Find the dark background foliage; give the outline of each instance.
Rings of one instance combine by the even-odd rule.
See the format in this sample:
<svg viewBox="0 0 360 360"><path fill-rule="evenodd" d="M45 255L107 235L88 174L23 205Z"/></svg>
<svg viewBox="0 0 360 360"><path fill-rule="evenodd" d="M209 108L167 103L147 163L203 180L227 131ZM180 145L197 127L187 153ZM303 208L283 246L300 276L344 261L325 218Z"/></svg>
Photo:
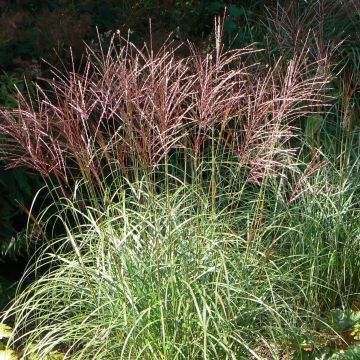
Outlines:
<svg viewBox="0 0 360 360"><path fill-rule="evenodd" d="M177 0L140 0L136 1L124 0L107 0L103 1L89 0L72 1L68 0L42 1L29 1L25 0L11 1L2 0L0 4L0 20L1 24L0 39L0 67L7 71L26 71L35 78L45 66L39 61L44 58L53 64L69 55L70 45L75 56L80 56L83 50L83 42L96 38L96 26L100 34L119 29L124 31L131 30L132 40L140 42L144 40L149 32L149 18L152 22L153 42L160 44L168 36L169 32L173 32L175 38L182 40L188 39L200 43L206 39L212 31L214 15L223 14L225 7L228 7L228 17L225 22L225 27L228 32L240 31L244 34L242 27L250 26L247 20L251 12L263 7L266 2L262 1L218 1L196 0L183 1ZM248 41L252 38L242 35L242 41Z"/></svg>

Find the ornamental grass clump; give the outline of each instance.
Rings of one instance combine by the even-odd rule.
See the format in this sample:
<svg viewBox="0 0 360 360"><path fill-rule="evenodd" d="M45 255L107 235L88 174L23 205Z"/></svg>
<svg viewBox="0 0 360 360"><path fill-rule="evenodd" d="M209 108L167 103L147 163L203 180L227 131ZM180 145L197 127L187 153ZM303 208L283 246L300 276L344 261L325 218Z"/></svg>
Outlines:
<svg viewBox="0 0 360 360"><path fill-rule="evenodd" d="M301 188L292 189L294 196L290 201L283 189L283 178L269 179L269 186L257 188L241 177L234 178L232 186L219 185L214 207L207 191L196 184L169 185L166 191L154 192L154 188L162 186L144 178L132 183L123 178L107 188L107 195L97 201L97 208L83 203L80 184L72 198L58 199L55 222L45 212L39 220L52 226L57 222L63 223L64 234L47 243L38 251L33 270L39 273L37 279L20 294L5 315L5 319L15 318L14 335L8 345L23 344L23 354L40 359L59 349L70 359L278 359L300 348L305 341L311 342L320 338L319 329L339 336L326 321L328 310L348 303L358 294L360 217L355 197L359 192L359 171L354 168L340 188L336 173L328 162L328 169L322 168L302 180ZM218 178L219 184L228 184L225 174ZM232 172L238 163L227 163Z"/></svg>
<svg viewBox="0 0 360 360"><path fill-rule="evenodd" d="M127 39L115 33L107 50L88 48L85 64L64 73L54 70L53 78L43 86L36 84L36 98L30 100L20 93L18 109L0 111L0 131L6 135L0 150L12 167L24 166L41 173L46 181L52 203L38 216L36 223L47 240L39 247L28 273L35 274L35 281L19 294L2 319L14 319L14 333L8 344L23 343L23 355L41 359L58 349L71 359L202 359L279 358L300 347L303 340L316 333L317 323L327 324L323 318L324 310L344 303L360 289L352 280L358 275L358 257L344 255L358 245L359 214L356 208L358 169L354 167L343 176L325 155L315 149L309 163L306 144L299 136L299 121L323 109L328 78L327 58L310 63L305 48L291 59L281 58L266 64L252 47L225 51L221 43L221 27L216 24L214 51L203 54L190 43L188 56L180 57L170 41L156 53L150 47L138 48Z"/></svg>
<svg viewBox="0 0 360 360"><path fill-rule="evenodd" d="M67 229L66 235L44 249L37 266L52 265L50 269L20 295L10 311L17 319L14 329L18 335L17 340L29 345L23 352L29 356L35 353L37 358L43 358L56 348L65 349L65 355L72 359L94 358L99 359L180 359L201 358L236 359L240 356L256 356L255 345L262 344L275 353L279 349L272 349L271 337L279 338L279 332L295 333L296 311L286 300L290 280L282 281L277 264L265 265L263 257L248 248L245 228L238 225L246 220L246 213L241 217L230 216L226 211L214 213L207 195L194 186L179 186L167 195L152 195L146 182L127 184L127 188L111 194L120 200L105 203L103 209L88 208L80 210L74 200L67 203L63 212L75 212L74 217L82 218L77 226L68 228L68 219L60 217ZM273 295L269 290L269 285L274 286Z"/></svg>

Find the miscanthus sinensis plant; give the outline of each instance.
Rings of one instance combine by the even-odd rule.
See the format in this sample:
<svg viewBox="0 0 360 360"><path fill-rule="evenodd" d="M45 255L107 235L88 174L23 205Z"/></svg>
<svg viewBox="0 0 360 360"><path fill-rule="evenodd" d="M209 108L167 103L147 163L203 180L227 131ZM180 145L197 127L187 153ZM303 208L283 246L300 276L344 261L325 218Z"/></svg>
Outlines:
<svg viewBox="0 0 360 360"><path fill-rule="evenodd" d="M156 53L150 48L140 49L116 34L106 51L89 49L86 63L65 73L54 70L54 78L45 86L36 85L37 98L30 100L20 93L18 109L0 111L0 130L7 138L0 150L13 166L26 166L41 173L47 182L53 202L35 221L46 239L37 252L29 272L35 275L35 281L19 294L2 319L14 319L14 332L8 344L23 343L23 355L43 359L56 348L72 359L201 359L278 358L296 347L314 331L324 309L336 306L359 290L353 280L357 277L359 265L357 256L348 256L358 245L359 216L353 200L357 193L357 168L351 168L339 183L337 167L320 154L307 165L293 144L298 119L319 110L324 101L323 90L327 83L326 58L310 63L304 50L289 60L280 58L269 64L263 63L257 51L247 48L224 52L221 42L221 26L216 26L214 51L203 54L190 44L190 56L180 58L170 42Z"/></svg>
<svg viewBox="0 0 360 360"><path fill-rule="evenodd" d="M301 347L302 342L316 340L319 326L337 334L325 320L328 310L348 303L358 293L360 216L355 197L359 192L359 172L354 167L340 187L338 173L328 161L328 168L323 167L302 179L301 186L288 189L293 198L287 198L282 179L269 179L269 184L259 188L234 172L233 186L227 185L229 173L218 177L220 190L215 197L215 207L207 190L197 184L170 183L166 191L153 191L157 184L145 178L132 182L120 179L108 187L103 199L98 199L96 208L83 202L80 183L70 198L60 198L56 205L56 222L61 222L65 230L64 234L47 243L38 253L33 268L40 276L20 294L3 318L15 318L14 333L9 345L19 343L25 344L24 355L42 359L55 350L62 350L67 358L80 359L278 359ZM237 170L238 164L227 162L229 172ZM46 213L38 220L55 224Z"/></svg>

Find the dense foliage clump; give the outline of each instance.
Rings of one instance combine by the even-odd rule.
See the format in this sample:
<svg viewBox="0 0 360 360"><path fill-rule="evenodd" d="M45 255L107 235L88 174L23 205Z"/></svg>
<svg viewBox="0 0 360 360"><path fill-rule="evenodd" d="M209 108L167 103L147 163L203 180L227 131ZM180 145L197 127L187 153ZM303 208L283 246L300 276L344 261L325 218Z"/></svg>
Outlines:
<svg viewBox="0 0 360 360"><path fill-rule="evenodd" d="M216 20L213 35L208 32L205 50L192 42L181 43L182 30L159 45L154 32L142 47L130 32L99 33L99 41L87 45L81 62L74 51L69 57L71 66L62 71L53 67L51 79L26 83L7 99L15 104L0 108L1 155L8 169L24 168L39 175L45 184L32 207L20 206L30 219L23 240L35 252L18 293L1 317L6 331L0 346L14 357L41 359L62 358L87 359L354 359L359 354L360 182L358 96L358 65L355 58L358 11L355 3L320 1L280 3L263 13L262 24L251 25L249 15L259 10L256 3L248 7L231 4L224 18ZM257 45L236 36L236 26L246 25L246 33ZM211 2L206 8L210 15L223 9L223 2ZM348 15L346 23L328 15L334 12ZM175 5L182 11L199 1Z"/></svg>

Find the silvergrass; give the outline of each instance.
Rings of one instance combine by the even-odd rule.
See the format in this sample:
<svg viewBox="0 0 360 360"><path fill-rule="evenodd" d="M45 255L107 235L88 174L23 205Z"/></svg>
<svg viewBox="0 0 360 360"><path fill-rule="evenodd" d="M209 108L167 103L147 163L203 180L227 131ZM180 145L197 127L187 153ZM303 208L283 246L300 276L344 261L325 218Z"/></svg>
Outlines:
<svg viewBox="0 0 360 360"><path fill-rule="evenodd" d="M77 197L59 201L57 217L66 227L65 235L48 243L37 257L36 269L49 268L19 296L4 317L15 318L13 342L20 341L24 344L24 355L42 358L55 349L64 349L67 358L76 359L155 359L215 358L219 359L260 358L259 351L266 349L268 358L278 359L284 351L299 347L304 338L316 337L317 322L326 323L326 311L339 306L346 306L359 291L358 285L360 216L355 196L359 192L358 169L352 168L345 182L339 183L340 173L328 162L303 180L300 189L293 184L289 191L297 191L290 203L282 191L282 178L270 178L264 191L238 177L230 188L222 187L223 181L220 174L218 180L221 191L217 193L215 210L205 188L195 185L168 186L167 193L153 193L154 185L145 179L133 183L125 179L108 189L109 193L97 208L82 206ZM259 216L260 207L262 219L254 223L251 219ZM236 163L228 163L229 167L238 168Z"/></svg>
<svg viewBox="0 0 360 360"><path fill-rule="evenodd" d="M215 50L204 55L191 46L191 56L179 59L169 43L155 55L151 48L138 49L129 41L115 35L107 53L90 50L82 72L54 73L54 79L49 81L50 92L37 86L37 99L33 103L20 96L18 110L0 110L0 129L8 138L1 150L12 166L25 165L39 172L46 178L53 202L37 220L50 238L36 254L32 271L37 275L35 281L19 294L2 319L14 318L14 334L8 344L23 343L24 355L42 359L56 348L72 359L261 359L265 350L267 358L279 359L285 353L298 348L304 339L316 339L318 322L326 323L326 312L335 307L348 306L360 290L357 282L360 217L358 209L359 168L350 164L348 152L342 153L340 162L330 158L328 149L318 150L310 144L312 158L307 162L308 146L298 133L297 121L323 106L323 90L327 87L326 56L312 64L304 47L291 61L281 57L273 64L253 63L254 51L248 48L225 52L221 44L221 28L217 24ZM53 230L59 223L63 233L59 235ZM351 151L351 158L359 159L358 153ZM293 146L294 139L300 143L300 150Z"/></svg>

